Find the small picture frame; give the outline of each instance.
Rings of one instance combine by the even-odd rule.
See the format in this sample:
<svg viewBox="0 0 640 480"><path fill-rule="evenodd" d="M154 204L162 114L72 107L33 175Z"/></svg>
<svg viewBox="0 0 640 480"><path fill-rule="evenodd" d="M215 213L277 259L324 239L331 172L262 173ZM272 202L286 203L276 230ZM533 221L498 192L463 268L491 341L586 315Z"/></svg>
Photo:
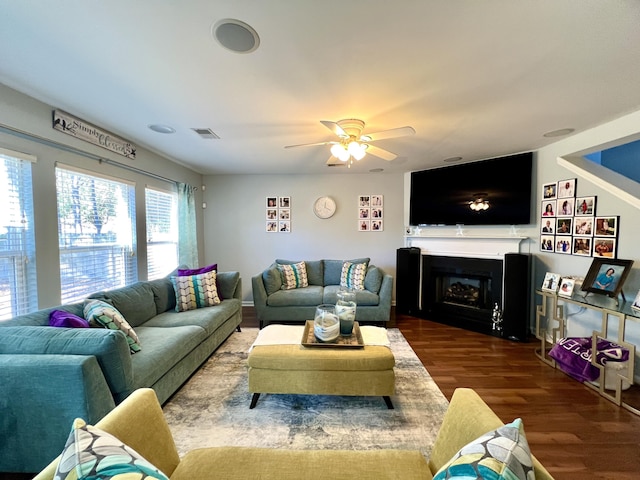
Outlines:
<svg viewBox="0 0 640 480"><path fill-rule="evenodd" d="M279 220L290 220L291 218L290 213L290 209L288 208L282 208L284 209L279 209Z"/></svg>
<svg viewBox="0 0 640 480"><path fill-rule="evenodd" d="M572 254L580 256L591 256L592 238L590 237L573 237L573 243Z"/></svg>
<svg viewBox="0 0 640 480"><path fill-rule="evenodd" d="M358 231L370 231L370 221L368 220L359 220L358 223Z"/></svg>
<svg viewBox="0 0 640 480"><path fill-rule="evenodd" d="M593 241L593 257L616 258L617 239L613 238L603 237L595 237Z"/></svg>
<svg viewBox="0 0 640 480"><path fill-rule="evenodd" d="M543 200L541 203L541 216L544 217L556 217L556 200Z"/></svg>
<svg viewBox="0 0 640 480"><path fill-rule="evenodd" d="M569 236L556 236L555 242L555 253L564 254L572 254L572 238Z"/></svg>
<svg viewBox="0 0 640 480"><path fill-rule="evenodd" d="M360 208L370 208L371 204L371 196L369 195L360 195L358 198L358 204Z"/></svg>
<svg viewBox="0 0 640 480"><path fill-rule="evenodd" d="M544 252L554 252L554 248L555 238L553 235L541 235L540 238L540 250Z"/></svg>
<svg viewBox="0 0 640 480"><path fill-rule="evenodd" d="M371 195L371 207L374 208L382 208L384 205L383 195Z"/></svg>
<svg viewBox="0 0 640 480"><path fill-rule="evenodd" d="M359 211L359 219L363 219L368 220L369 218L370 213L370 209L368 208L360 208Z"/></svg>
<svg viewBox="0 0 640 480"><path fill-rule="evenodd" d="M371 231L383 231L383 220L377 220L373 219L375 220L371 220Z"/></svg>
<svg viewBox="0 0 640 480"><path fill-rule="evenodd" d="M556 199L557 195L557 185L554 181L554 183L544 184L542 188L542 198L546 200Z"/></svg>
<svg viewBox="0 0 640 480"><path fill-rule="evenodd" d="M638 310L640 310L640 290L639 290L631 306L631 308Z"/></svg>
<svg viewBox="0 0 640 480"><path fill-rule="evenodd" d="M266 219L269 220L276 220L278 215L278 213L277 209L271 208L267 208L266 213Z"/></svg>
<svg viewBox="0 0 640 480"><path fill-rule="evenodd" d="M558 217L556 220L556 224L555 235L563 235L568 236L572 235L573 227L573 217Z"/></svg>
<svg viewBox="0 0 640 480"><path fill-rule="evenodd" d="M604 236L617 237L618 232L619 216L601 216L599 217L595 217L595 236Z"/></svg>
<svg viewBox="0 0 640 480"><path fill-rule="evenodd" d="M608 296L614 298L618 296L622 290L622 287L630 271L633 264L633 260L626 260L603 258L597 257L594 258L582 285L582 290L591 293L596 293Z"/></svg>
<svg viewBox="0 0 640 480"><path fill-rule="evenodd" d="M560 279L560 275L556 273L548 272L545 275L541 289L549 292L556 293L558 289Z"/></svg>
<svg viewBox="0 0 640 480"><path fill-rule="evenodd" d="M266 232L270 233L274 233L278 231L278 226L277 221L267 221L266 224Z"/></svg>
<svg viewBox="0 0 640 480"><path fill-rule="evenodd" d="M596 211L596 196L588 196L586 197L576 197L575 206L575 216L594 216Z"/></svg>
<svg viewBox="0 0 640 480"><path fill-rule="evenodd" d="M291 206L291 200L289 196L282 196L280 197L279 198L279 208L290 208Z"/></svg>
<svg viewBox="0 0 640 480"><path fill-rule="evenodd" d="M574 213L575 198L571 197L569 198L563 198L557 200L557 216L572 216Z"/></svg>
<svg viewBox="0 0 640 480"><path fill-rule="evenodd" d="M575 285L575 280L570 277L562 277L559 282L558 295L569 297L572 296Z"/></svg>
<svg viewBox="0 0 640 480"><path fill-rule="evenodd" d="M569 179L561 180L557 182L557 198L567 198L576 196L576 189L577 179L575 178Z"/></svg>
<svg viewBox="0 0 640 480"><path fill-rule="evenodd" d="M552 235L555 233L555 223L553 219L554 218L545 218L547 219L542 219L541 226L541 234Z"/></svg>
<svg viewBox="0 0 640 480"><path fill-rule="evenodd" d="M290 233L291 231L291 225L290 221L279 221L278 224L278 231L282 233Z"/></svg>
<svg viewBox="0 0 640 480"><path fill-rule="evenodd" d="M277 208L278 204L278 201L276 196L268 196L270 197L266 197L266 208L270 209L275 208Z"/></svg>
<svg viewBox="0 0 640 480"><path fill-rule="evenodd" d="M594 218L592 217L582 217L578 218L575 218L574 223L574 236L593 236L593 232Z"/></svg>

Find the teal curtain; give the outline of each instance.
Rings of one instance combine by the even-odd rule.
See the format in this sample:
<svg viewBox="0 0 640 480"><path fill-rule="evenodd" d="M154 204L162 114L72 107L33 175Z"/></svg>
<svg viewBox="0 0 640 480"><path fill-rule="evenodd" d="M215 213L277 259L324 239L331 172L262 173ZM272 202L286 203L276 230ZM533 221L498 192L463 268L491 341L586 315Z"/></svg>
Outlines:
<svg viewBox="0 0 640 480"><path fill-rule="evenodd" d="M198 267L198 255L197 234L195 204L195 196L196 188L190 185L182 183L177 183L178 195L178 260L180 265L186 265L192 268Z"/></svg>

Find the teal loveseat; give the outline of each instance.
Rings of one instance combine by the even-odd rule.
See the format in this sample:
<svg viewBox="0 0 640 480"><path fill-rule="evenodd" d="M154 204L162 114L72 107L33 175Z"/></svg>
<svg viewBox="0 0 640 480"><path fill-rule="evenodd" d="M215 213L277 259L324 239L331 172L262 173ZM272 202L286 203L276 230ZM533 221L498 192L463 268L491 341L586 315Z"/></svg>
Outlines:
<svg viewBox="0 0 640 480"><path fill-rule="evenodd" d="M238 272L218 272L217 281L222 301L219 305L180 312L175 311L176 300L174 288L169 278L140 282L115 290L100 292L89 296L111 304L124 316L139 338L141 350L132 355L125 335L121 331L98 328L61 328L48 326L50 313L54 310L64 310L83 317L83 303L70 304L41 310L14 318L0 323L0 472L37 472L57 456L64 446L69 427L76 417L84 418L90 423L96 422L138 388L149 387L154 389L161 403L165 402L242 322L241 280Z"/></svg>
<svg viewBox="0 0 640 480"><path fill-rule="evenodd" d="M308 287L282 290L282 278L277 264L293 264L301 261L277 259L274 263L262 272L252 277L253 300L260 328L270 323L289 322L302 322L313 318L316 306L323 303L336 304L337 294L340 290L341 277L344 261L327 259L311 261L304 261L308 280ZM345 261L353 263L367 263L367 268L364 283L364 290L356 291L356 320L360 322L383 324L390 320L393 277L383 272L379 267L370 264L368 257Z"/></svg>

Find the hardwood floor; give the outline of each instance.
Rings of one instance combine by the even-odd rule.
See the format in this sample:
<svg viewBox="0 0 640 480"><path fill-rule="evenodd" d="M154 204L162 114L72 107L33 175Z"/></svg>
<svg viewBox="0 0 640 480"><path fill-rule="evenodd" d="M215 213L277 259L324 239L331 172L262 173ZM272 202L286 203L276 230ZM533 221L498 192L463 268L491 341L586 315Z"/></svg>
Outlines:
<svg viewBox="0 0 640 480"><path fill-rule="evenodd" d="M612 403L585 386L538 360L534 353L537 342L523 343L513 342L409 316L396 315L394 326L398 327L448 400L457 386L474 388L505 423L518 417L522 418L529 443L534 454L557 480L615 479L626 480L640 479L640 417ZM253 309L245 307L243 326L257 326Z"/></svg>

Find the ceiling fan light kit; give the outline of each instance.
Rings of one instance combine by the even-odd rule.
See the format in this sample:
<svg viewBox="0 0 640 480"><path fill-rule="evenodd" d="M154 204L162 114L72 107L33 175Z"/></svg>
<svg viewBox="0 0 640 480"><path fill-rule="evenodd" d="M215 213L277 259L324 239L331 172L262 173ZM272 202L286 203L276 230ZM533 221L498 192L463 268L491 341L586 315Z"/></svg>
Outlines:
<svg viewBox="0 0 640 480"><path fill-rule="evenodd" d="M381 148L368 144L379 140L415 134L415 130L412 127L408 126L363 135L362 132L365 126L365 122L358 119L345 119L337 122L329 121L321 121L321 123L339 137L339 141L332 141L295 145L289 145L284 148L290 148L304 146L331 145L330 150L332 155L326 163L330 166L334 166L337 160L347 163L347 167L351 167L353 160L359 161L368 153L388 161L394 160L397 155Z"/></svg>

